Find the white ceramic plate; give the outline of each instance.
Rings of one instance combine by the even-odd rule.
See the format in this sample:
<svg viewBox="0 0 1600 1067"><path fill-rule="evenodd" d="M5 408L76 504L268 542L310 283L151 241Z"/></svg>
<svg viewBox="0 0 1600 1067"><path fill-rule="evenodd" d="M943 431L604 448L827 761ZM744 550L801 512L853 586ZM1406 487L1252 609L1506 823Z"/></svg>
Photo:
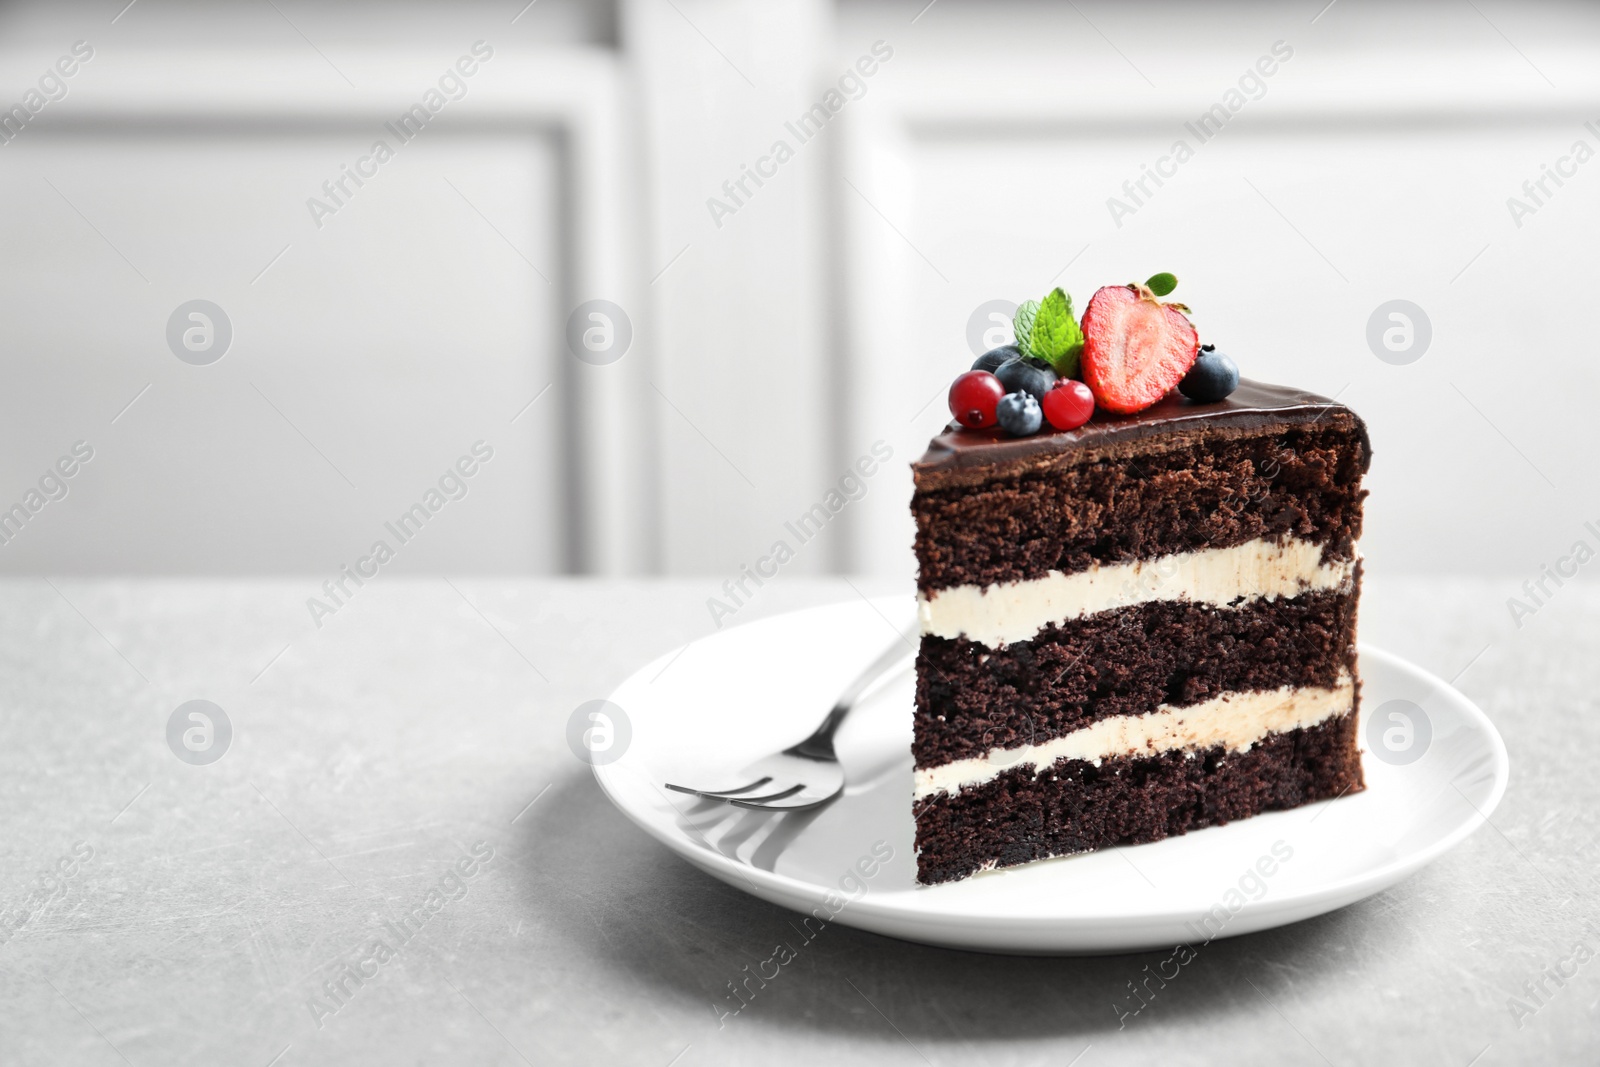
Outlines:
<svg viewBox="0 0 1600 1067"><path fill-rule="evenodd" d="M1365 792L1149 844L1048 860L929 888L915 886L910 737L914 684L910 656L857 706L837 738L847 783L845 795L816 813L772 815L705 801L661 788L666 781L703 785L808 735L846 684L914 617L911 598L861 601L800 611L729 629L662 657L633 675L612 696L632 731L618 730L617 758L594 769L607 796L633 821L694 865L761 898L828 920L914 941L982 951L1028 954L1108 953L1167 947L1257 931L1319 915L1377 893L1422 867L1465 838L1491 814L1504 792L1508 770L1505 746L1484 713L1448 684L1392 655L1365 646L1361 650ZM1392 700L1413 702L1410 723L1384 714L1381 729L1368 729L1368 720ZM1377 757L1385 734L1402 755L1422 754L1407 764Z"/></svg>

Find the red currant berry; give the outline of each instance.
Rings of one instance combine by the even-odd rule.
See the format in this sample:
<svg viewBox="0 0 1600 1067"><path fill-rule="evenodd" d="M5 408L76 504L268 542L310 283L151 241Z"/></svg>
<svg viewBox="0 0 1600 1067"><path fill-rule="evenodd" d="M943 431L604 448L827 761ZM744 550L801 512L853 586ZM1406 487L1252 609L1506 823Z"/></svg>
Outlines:
<svg viewBox="0 0 1600 1067"><path fill-rule="evenodd" d="M1093 395L1088 387L1081 381L1063 378L1057 381L1053 387L1045 393L1041 401L1044 416L1052 426L1059 430L1070 430L1078 428L1088 422L1093 413L1095 404Z"/></svg>
<svg viewBox="0 0 1600 1067"><path fill-rule="evenodd" d="M949 390L948 401L951 412L963 426L974 429L992 426L996 424L996 407L1001 397L1005 395L1005 388L994 374L987 371L973 370L964 373L957 377Z"/></svg>

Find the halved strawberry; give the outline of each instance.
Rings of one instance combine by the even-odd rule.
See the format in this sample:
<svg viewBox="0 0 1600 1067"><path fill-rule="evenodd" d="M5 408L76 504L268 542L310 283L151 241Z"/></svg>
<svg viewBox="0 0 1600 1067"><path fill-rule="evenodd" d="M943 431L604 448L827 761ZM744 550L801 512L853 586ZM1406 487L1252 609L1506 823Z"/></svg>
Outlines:
<svg viewBox="0 0 1600 1067"><path fill-rule="evenodd" d="M1162 304L1146 286L1106 286L1097 291L1089 301L1081 323L1085 342L1082 357L1082 375L1100 407L1115 413L1134 413L1153 405L1179 383L1195 361L1198 351L1198 336L1182 305Z"/></svg>

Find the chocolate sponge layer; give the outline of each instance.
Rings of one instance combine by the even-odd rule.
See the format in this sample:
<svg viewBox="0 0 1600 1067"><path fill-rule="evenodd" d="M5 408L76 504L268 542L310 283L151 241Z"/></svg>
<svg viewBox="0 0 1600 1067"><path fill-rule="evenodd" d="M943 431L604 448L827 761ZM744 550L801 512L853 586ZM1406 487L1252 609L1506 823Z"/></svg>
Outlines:
<svg viewBox="0 0 1600 1067"><path fill-rule="evenodd" d="M1098 764L1065 759L1036 777L1031 767L1012 768L988 783L954 794L939 794L919 802L915 810L919 881L928 884L957 880L990 866L1010 866L1044 858L1124 844L1145 843L1278 809L1284 809L1364 789L1357 742L1357 716L1354 712L1310 727L1271 737L1242 752L1228 752L1219 747L1193 756L1174 751L1154 757L1105 760Z"/></svg>
<svg viewBox="0 0 1600 1067"><path fill-rule="evenodd" d="M1239 437L1187 434L1171 448L1109 455L1047 470L1024 466L1016 474L999 467L978 484L945 485L935 478L923 479L913 500L920 588L934 590L962 584L989 585L1086 570L1092 565L1153 558L1172 553L1239 545L1255 539L1293 537L1323 546L1325 560L1350 560L1361 526L1361 478L1369 458L1364 428L1349 418L1324 425Z"/></svg>
<svg viewBox="0 0 1600 1067"><path fill-rule="evenodd" d="M1220 608L1186 601L1151 602L1048 626L1034 638L994 650L967 640L923 636L918 656L913 752L918 769L986 754L991 748L1043 742L1110 716L1146 714L1162 704L1187 707L1229 692L1267 691L1286 686L1334 687L1341 673L1354 675L1358 571L1352 588Z"/></svg>

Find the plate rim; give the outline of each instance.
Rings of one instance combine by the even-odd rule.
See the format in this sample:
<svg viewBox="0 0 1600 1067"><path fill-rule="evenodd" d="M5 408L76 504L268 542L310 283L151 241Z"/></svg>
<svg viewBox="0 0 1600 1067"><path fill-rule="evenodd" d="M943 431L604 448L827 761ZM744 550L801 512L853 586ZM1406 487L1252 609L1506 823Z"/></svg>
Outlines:
<svg viewBox="0 0 1600 1067"><path fill-rule="evenodd" d="M1501 803L1509 782L1509 755L1499 731L1483 709L1450 683L1412 661L1360 640L1357 653L1414 676L1441 693L1455 698L1488 741L1494 777L1485 804L1469 804L1473 812L1426 847L1396 857L1374 868L1289 895L1253 901L1236 915L1257 919L1237 934L1272 926L1274 915L1337 901L1329 911L1385 889L1433 862L1482 827ZM1110 915L1021 916L927 907L909 910L898 902L908 892L920 895L939 890L934 886L891 891L892 895L870 892L852 901L829 920L866 929L859 920L873 917L905 928L921 924L960 923L968 929L999 934L1040 928L1042 923L1062 932L1080 924L1131 923L1150 927L1193 919L1193 909L1162 909ZM758 897L793 909L801 899L811 908L823 904L829 887L736 861L638 813L621 794L620 766L613 764L592 764L593 775L609 802L646 833L692 865ZM729 629L755 628L783 619L855 606L853 601L837 601L773 614ZM665 660L670 660L705 636L674 648L642 665L611 690L610 700ZM861 598L874 609L903 606L903 597ZM986 949L962 940L965 948L981 951L1007 951L998 947ZM1316 803L1337 804L1345 797Z"/></svg>

